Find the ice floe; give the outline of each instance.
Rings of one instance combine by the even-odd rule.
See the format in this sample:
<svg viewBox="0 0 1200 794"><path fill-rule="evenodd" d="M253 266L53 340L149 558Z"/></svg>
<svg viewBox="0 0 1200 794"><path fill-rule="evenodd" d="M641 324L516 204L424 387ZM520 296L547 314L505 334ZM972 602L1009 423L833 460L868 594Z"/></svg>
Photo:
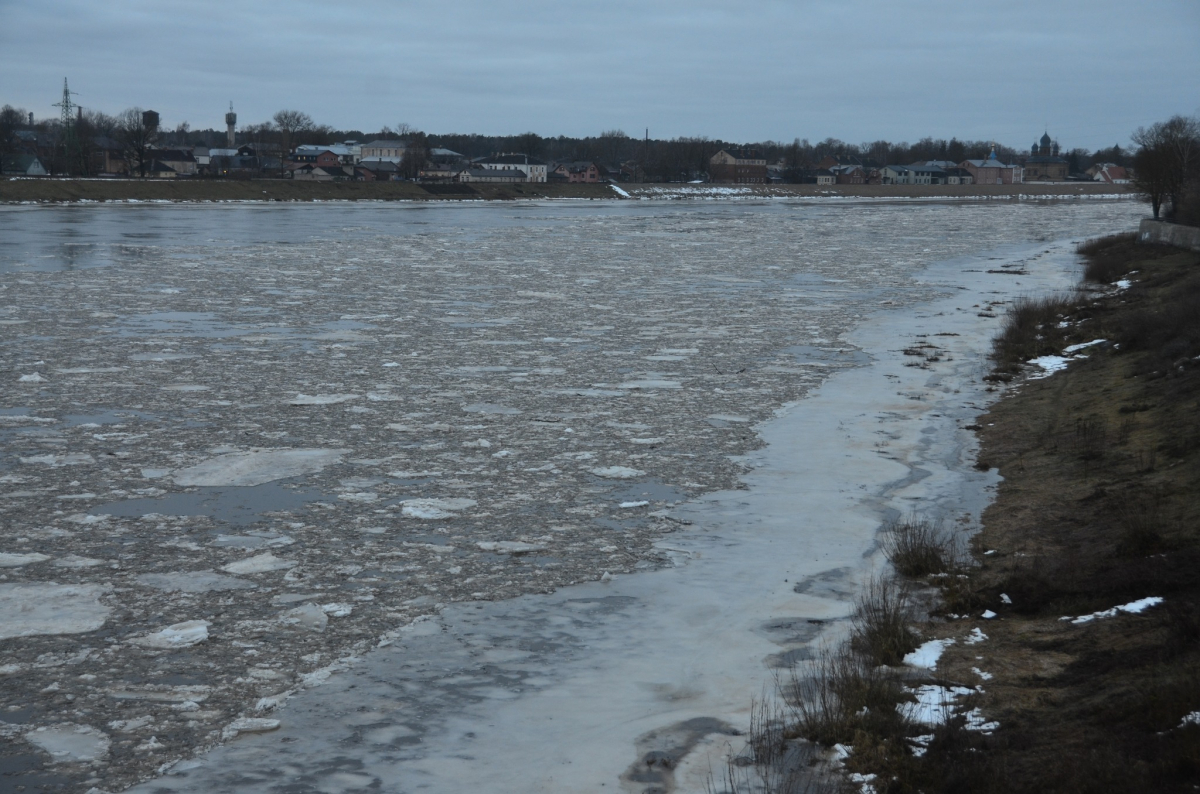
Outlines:
<svg viewBox="0 0 1200 794"><path fill-rule="evenodd" d="M158 649L172 649L189 647L207 641L210 622L202 620L193 620L173 624L159 631L131 639L131 643L144 647Z"/></svg>
<svg viewBox="0 0 1200 794"><path fill-rule="evenodd" d="M149 573L137 575L136 580L146 586L167 592L199 593L253 588L257 586L252 582L232 576L228 576L211 571L202 570L161 573Z"/></svg>
<svg viewBox="0 0 1200 794"><path fill-rule="evenodd" d="M0 568L11 568L22 567L31 564L45 561L51 559L50 556L39 553L0 553Z"/></svg>
<svg viewBox="0 0 1200 794"><path fill-rule="evenodd" d="M349 450L342 449L302 448L298 449L255 449L224 454L195 465L175 471L171 478L178 484L184 486L256 486L275 480L316 473L330 465L338 463Z"/></svg>
<svg viewBox="0 0 1200 794"><path fill-rule="evenodd" d="M599 477L609 479L632 479L645 476L645 471L623 466L609 466L589 469L591 473Z"/></svg>
<svg viewBox="0 0 1200 794"><path fill-rule="evenodd" d="M67 723L60 723L54 725L41 727L23 734L26 740L49 754L54 763L74 763L95 761L105 758L109 751L111 743L108 737L102 732L91 726Z"/></svg>
<svg viewBox="0 0 1200 794"><path fill-rule="evenodd" d="M79 634L94 631L102 627L110 614L110 608L101 603L100 598L109 588L97 584L77 585L61 585L53 583L0 583L0 613L6 617L0 622L0 639L40 635Z"/></svg>
<svg viewBox="0 0 1200 794"><path fill-rule="evenodd" d="M235 574L247 574L262 573L289 569L294 567L298 564L296 561L280 558L269 552L247 558L222 566L222 570Z"/></svg>

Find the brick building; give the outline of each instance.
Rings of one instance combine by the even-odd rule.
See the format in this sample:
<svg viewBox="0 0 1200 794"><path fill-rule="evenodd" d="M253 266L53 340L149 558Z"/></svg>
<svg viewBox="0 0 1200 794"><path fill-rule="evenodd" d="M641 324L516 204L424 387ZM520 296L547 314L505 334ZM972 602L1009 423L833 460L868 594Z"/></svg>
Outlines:
<svg viewBox="0 0 1200 794"><path fill-rule="evenodd" d="M743 184L765 184L768 180L766 159L755 150L749 149L722 149L710 158L709 177L712 182Z"/></svg>

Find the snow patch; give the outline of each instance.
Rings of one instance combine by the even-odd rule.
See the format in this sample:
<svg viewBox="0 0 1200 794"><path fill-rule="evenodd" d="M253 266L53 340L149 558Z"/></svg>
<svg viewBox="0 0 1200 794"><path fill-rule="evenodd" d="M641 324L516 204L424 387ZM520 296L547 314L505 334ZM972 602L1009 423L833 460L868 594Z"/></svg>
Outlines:
<svg viewBox="0 0 1200 794"><path fill-rule="evenodd" d="M952 639L936 639L924 643L915 650L904 657L903 662L908 665L932 670L936 669L937 663L945 649L956 642Z"/></svg>
<svg viewBox="0 0 1200 794"><path fill-rule="evenodd" d="M1147 597L1133 602L1093 613L1073 618L1069 616L1061 618L1059 620L1068 620L1075 624L1083 624L1094 620L1113 617L1120 613L1139 614L1148 608L1164 602L1162 597Z"/></svg>

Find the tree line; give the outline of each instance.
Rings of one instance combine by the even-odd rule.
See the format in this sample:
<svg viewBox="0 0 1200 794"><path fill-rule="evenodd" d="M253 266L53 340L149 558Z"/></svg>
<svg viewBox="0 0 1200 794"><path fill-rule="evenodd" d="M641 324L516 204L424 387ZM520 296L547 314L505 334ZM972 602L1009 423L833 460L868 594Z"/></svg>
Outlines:
<svg viewBox="0 0 1200 794"><path fill-rule="evenodd" d="M403 123L373 131L341 129L318 123L304 111L283 109L264 121L241 126L238 141L280 156L299 145L327 145L348 140L403 139L410 143L410 152L401 165L401 174L414 178L433 148L449 149L471 159L501 152L521 153L550 162L591 161L609 169L620 169L622 178L634 181L687 181L704 178L711 158L719 149L750 148L769 163L782 163L784 181L799 181L831 156L871 166L941 160L954 162L986 158L993 150L1002 161L1015 162L1024 152L990 141L925 137L913 143L878 140L855 144L830 137L818 142L797 138L790 142L768 140L746 144L699 136L684 136L667 139L631 136L615 128L590 137L544 137L532 131L514 135L430 134ZM75 121L74 150L67 150L59 119L32 120L27 112L5 104L0 110L0 155L21 148L14 136L18 130L31 130L39 135L39 153L51 160L44 163L52 173L91 173L97 138L115 140L125 151L133 171L143 170L151 147L225 147L225 129L193 130L185 120L172 128L147 124L142 108L130 108L115 115L85 108ZM1180 175L1194 172L1200 153L1195 144L1197 120L1177 117L1134 132L1135 153L1116 145L1094 151L1078 148L1061 152L1072 173L1081 173L1098 162L1134 167L1139 175L1138 187L1150 198L1156 214L1166 211L1171 218L1185 211L1194 177Z"/></svg>

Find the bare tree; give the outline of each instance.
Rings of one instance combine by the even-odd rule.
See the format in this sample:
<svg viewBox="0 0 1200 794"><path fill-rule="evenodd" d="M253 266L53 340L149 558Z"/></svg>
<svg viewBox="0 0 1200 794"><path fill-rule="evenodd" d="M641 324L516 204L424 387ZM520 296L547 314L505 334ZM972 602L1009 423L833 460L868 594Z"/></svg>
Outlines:
<svg viewBox="0 0 1200 794"><path fill-rule="evenodd" d="M124 146L126 158L131 174L136 170L141 177L145 177L147 165L147 152L157 140L159 132L157 125L148 123L151 120L141 108L133 106L118 115L115 131L118 141Z"/></svg>
<svg viewBox="0 0 1200 794"><path fill-rule="evenodd" d="M280 132L281 144L281 153L280 164L281 172L285 167L286 159L291 152L297 136L301 133L313 130L315 126L312 118L307 114L300 111L284 109L274 114L273 119L275 127Z"/></svg>
<svg viewBox="0 0 1200 794"><path fill-rule="evenodd" d="M1162 209L1168 219L1173 219L1184 210L1185 198L1200 175L1200 120L1182 116L1175 116L1166 121L1156 123L1147 128L1139 128L1130 136L1139 149L1134 158L1134 184L1151 204L1156 219Z"/></svg>
<svg viewBox="0 0 1200 794"><path fill-rule="evenodd" d="M406 144L399 168L401 176L408 179L416 179L420 174L420 170L425 167L429 157L429 147L426 133L406 128ZM408 125L401 125L402 128Z"/></svg>

